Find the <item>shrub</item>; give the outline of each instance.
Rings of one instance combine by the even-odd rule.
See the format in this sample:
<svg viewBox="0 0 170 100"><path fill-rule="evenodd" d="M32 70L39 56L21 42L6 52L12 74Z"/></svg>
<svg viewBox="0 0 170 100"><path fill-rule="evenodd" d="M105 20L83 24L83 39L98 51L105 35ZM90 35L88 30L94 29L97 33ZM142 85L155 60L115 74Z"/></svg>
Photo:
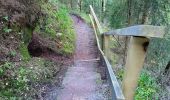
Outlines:
<svg viewBox="0 0 170 100"><path fill-rule="evenodd" d="M0 80L1 78L0 87L0 97L4 97L9 99L10 98L17 96L21 96L23 94L23 90L24 92L28 87L28 85L26 83L28 82L27 73L28 75L28 70L27 70L23 67L22 66L17 68L14 64L10 62L6 62L6 63L0 66Z"/></svg>
<svg viewBox="0 0 170 100"><path fill-rule="evenodd" d="M26 99L30 98L32 100L34 97L34 99L40 94L35 91L38 91L40 89L42 84L47 83L51 83L51 81L54 76L60 70L60 66L59 68L56 63L44 59L38 58L34 58L27 62L23 62L19 65L18 66L11 62L7 62L1 65L0 66L0 96L2 99L3 100L15 100Z"/></svg>
<svg viewBox="0 0 170 100"><path fill-rule="evenodd" d="M156 82L156 79L152 77L146 72L145 71L141 73L140 78L138 82L138 86L136 90L135 99L136 100L150 100L154 99L155 100L156 98L157 97L153 97L155 93L157 93L159 91L159 87Z"/></svg>

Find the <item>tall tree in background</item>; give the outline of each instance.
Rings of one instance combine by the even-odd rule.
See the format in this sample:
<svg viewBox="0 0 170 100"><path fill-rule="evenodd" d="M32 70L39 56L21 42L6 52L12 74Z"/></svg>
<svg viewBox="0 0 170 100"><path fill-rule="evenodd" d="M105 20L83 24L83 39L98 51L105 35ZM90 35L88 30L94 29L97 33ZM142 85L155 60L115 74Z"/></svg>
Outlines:
<svg viewBox="0 0 170 100"><path fill-rule="evenodd" d="M132 0L127 0L127 2L128 8L127 6L128 10L127 12L128 12L127 16L128 22L128 26L132 25L131 24L132 11Z"/></svg>
<svg viewBox="0 0 170 100"><path fill-rule="evenodd" d="M149 11L151 2L150 1L152 0L144 0L144 5L142 17L141 24L145 24L148 20L149 15L148 17L149 14Z"/></svg>

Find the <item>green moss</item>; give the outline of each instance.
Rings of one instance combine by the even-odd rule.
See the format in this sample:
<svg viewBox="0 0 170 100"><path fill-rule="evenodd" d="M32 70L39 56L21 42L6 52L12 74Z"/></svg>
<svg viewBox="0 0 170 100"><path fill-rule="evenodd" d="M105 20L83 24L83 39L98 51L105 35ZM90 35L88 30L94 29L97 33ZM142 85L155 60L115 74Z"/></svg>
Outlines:
<svg viewBox="0 0 170 100"><path fill-rule="evenodd" d="M27 46L23 43L21 43L20 46L19 50L21 54L22 58L22 60L26 61L30 60L31 57L28 51Z"/></svg>
<svg viewBox="0 0 170 100"><path fill-rule="evenodd" d="M68 10L63 5L59 8L55 6L52 5L54 4L43 4L42 6L43 12L47 15L45 16L44 16L40 19L38 24L37 25L35 29L35 32L39 33L44 37L48 37L54 41L55 40L60 41L61 45L60 46L62 47L58 48L58 52L59 52L64 55L69 55L73 53L74 52L75 44L75 34L72 24L73 26L73 22L72 19L69 14ZM62 33L62 35L57 36L57 33ZM54 8L58 8L57 10Z"/></svg>
<svg viewBox="0 0 170 100"><path fill-rule="evenodd" d="M32 31L33 33L32 29L28 28L24 28L26 29L23 29L23 40L25 44L28 44L30 41L32 37Z"/></svg>
<svg viewBox="0 0 170 100"><path fill-rule="evenodd" d="M63 35L61 35L60 40L61 38L61 41L63 44L62 52L67 55L68 54L72 54L74 52L75 44L75 32L72 25L73 25L73 22L69 14L68 13L68 12L66 8L62 8L56 13L57 21L58 21L60 26L59 25L59 30L62 34L63 33Z"/></svg>

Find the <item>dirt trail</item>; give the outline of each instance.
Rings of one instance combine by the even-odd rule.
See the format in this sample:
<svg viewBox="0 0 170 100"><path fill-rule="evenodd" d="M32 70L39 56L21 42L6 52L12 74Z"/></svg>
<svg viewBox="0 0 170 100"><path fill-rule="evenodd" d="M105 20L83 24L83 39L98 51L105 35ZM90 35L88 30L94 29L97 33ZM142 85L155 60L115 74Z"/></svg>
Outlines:
<svg viewBox="0 0 170 100"><path fill-rule="evenodd" d="M82 20L76 16L72 16L74 23L77 38L76 43L76 50L74 58L74 65L68 69L62 83L63 88L58 95L57 100L108 100L108 98L104 97L104 93L106 89L107 91L107 85L104 85L102 82L100 74L97 71L97 67L99 66L99 62L94 60L94 59L98 59L97 51L97 47L95 42L95 38L91 28Z"/></svg>
<svg viewBox="0 0 170 100"><path fill-rule="evenodd" d="M98 54L97 46L95 41L95 37L91 28L80 18L76 16L72 16L74 22L74 26L76 33L76 49L74 57L74 63L72 66L68 67L68 69L63 79L62 84L58 87L52 87L51 91L46 95L44 100L110 100L109 95L109 90L108 86L109 86L105 80L102 80L101 79L101 75L103 79L103 75L105 77L103 68L100 63ZM55 58L55 56L51 57L54 58Z"/></svg>

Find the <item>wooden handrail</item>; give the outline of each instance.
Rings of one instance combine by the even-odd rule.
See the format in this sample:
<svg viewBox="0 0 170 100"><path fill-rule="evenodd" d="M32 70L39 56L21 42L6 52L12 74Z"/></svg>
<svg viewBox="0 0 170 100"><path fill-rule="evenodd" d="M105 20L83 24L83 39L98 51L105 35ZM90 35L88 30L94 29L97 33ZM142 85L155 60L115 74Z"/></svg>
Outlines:
<svg viewBox="0 0 170 100"><path fill-rule="evenodd" d="M103 60L105 66L106 66L108 74L109 82L110 80L110 85L112 92L112 100L125 100L124 96L123 95L122 90L118 82L114 73L111 65L109 61L105 55L102 49L101 50L100 41L98 35L97 30L99 30L99 34L102 35L103 33L103 31L97 17L96 16L96 15L91 5L90 4L91 14L89 14L89 16L91 20L95 35L95 36L97 43L98 48L101 55L101 59ZM96 24L97 26L97 27L95 26Z"/></svg>
<svg viewBox="0 0 170 100"><path fill-rule="evenodd" d="M160 26L146 25L135 25L137 26L133 26L125 28L112 30L108 32L103 33L107 35L112 35L127 36L134 36L149 37L147 38L154 37L163 38L163 37L165 33L165 28L164 26Z"/></svg>

